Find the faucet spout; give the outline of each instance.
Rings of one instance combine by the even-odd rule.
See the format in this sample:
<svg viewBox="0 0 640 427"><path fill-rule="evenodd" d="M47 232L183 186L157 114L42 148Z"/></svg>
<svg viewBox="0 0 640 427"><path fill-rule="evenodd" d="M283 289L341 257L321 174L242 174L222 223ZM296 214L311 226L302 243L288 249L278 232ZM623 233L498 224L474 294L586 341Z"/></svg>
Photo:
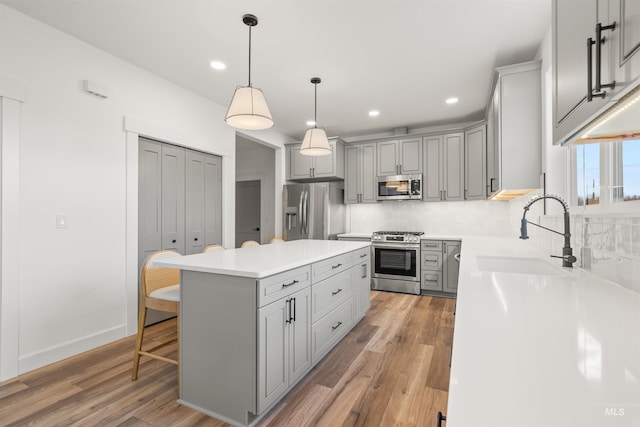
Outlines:
<svg viewBox="0 0 640 427"><path fill-rule="evenodd" d="M521 220L520 239L528 239L527 230L527 223L561 235L564 237L564 244L562 254L562 256L556 256L552 255L552 257L562 258L563 262L562 267L573 267L573 265L577 260L575 256L573 256L572 249L570 245L570 217L568 204L559 196L547 194L549 195L540 195L533 198L525 205L523 216ZM563 206L564 212L564 234L532 222L527 221L526 215L531 205L538 201L544 199L552 199L557 201Z"/></svg>

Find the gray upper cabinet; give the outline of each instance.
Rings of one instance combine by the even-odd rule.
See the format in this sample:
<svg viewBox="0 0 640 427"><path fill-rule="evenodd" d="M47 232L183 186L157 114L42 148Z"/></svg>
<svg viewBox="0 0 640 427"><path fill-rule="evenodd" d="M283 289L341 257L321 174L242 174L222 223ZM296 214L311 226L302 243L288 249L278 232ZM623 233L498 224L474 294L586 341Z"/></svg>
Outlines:
<svg viewBox="0 0 640 427"><path fill-rule="evenodd" d="M345 149L346 166L345 169L345 203L376 203L376 143L370 143L368 144L348 145Z"/></svg>
<svg viewBox="0 0 640 427"><path fill-rule="evenodd" d="M403 138L405 139L377 142L377 176L383 176L406 174L417 174L422 173L422 138Z"/></svg>
<svg viewBox="0 0 640 427"><path fill-rule="evenodd" d="M423 183L423 201L439 201L443 200L443 169L442 165L443 135L437 135L424 138L424 150L425 156L424 163L425 173Z"/></svg>
<svg viewBox="0 0 640 427"><path fill-rule="evenodd" d="M640 3L635 0L554 0L553 5L553 137L554 143L561 143L571 138L585 125L604 109L611 100L640 75ZM597 23L604 27L612 24L616 23L614 30L602 30L600 47L595 42ZM597 65L596 52L597 48L601 48L601 62ZM590 37L595 43L589 47L587 41ZM599 66L600 91L597 90ZM605 86L615 81L615 87ZM592 61L588 62L590 51ZM592 78L589 83L590 73Z"/></svg>
<svg viewBox="0 0 640 427"><path fill-rule="evenodd" d="M455 201L464 200L464 133L458 132L441 135L425 137L424 161L425 167L425 181L423 185L425 192L423 196L423 201Z"/></svg>
<svg viewBox="0 0 640 427"><path fill-rule="evenodd" d="M287 145L286 153L287 171L287 179L293 181L307 182L339 180L344 179L344 143L337 138L330 138L329 143L331 147L332 153L328 155L320 156L307 156L299 153L301 144Z"/></svg>
<svg viewBox="0 0 640 427"><path fill-rule="evenodd" d="M489 102L487 110L487 151L486 186L489 196L498 199L521 194L540 187L541 161L541 89L540 60L498 68L496 72L493 95Z"/></svg>
<svg viewBox="0 0 640 427"><path fill-rule="evenodd" d="M614 65L616 85L627 86L640 76L640 2L636 0L609 0L609 19L616 22L619 27L619 31L615 31L610 34L611 43L614 47L615 63Z"/></svg>
<svg viewBox="0 0 640 427"><path fill-rule="evenodd" d="M470 129L465 132L465 175L465 200L481 200L486 198L486 125L481 125Z"/></svg>

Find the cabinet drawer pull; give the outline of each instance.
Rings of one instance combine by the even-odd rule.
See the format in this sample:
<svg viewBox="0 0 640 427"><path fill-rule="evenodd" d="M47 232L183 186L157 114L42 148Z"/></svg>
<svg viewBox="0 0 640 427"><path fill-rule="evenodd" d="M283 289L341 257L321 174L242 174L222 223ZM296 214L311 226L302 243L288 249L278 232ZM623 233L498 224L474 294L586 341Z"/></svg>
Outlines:
<svg viewBox="0 0 640 427"><path fill-rule="evenodd" d="M434 260L426 259L423 261L433 263L437 263L437 260Z"/></svg>
<svg viewBox="0 0 640 427"><path fill-rule="evenodd" d="M439 246L436 244L424 244L425 247L433 247L435 248Z"/></svg>
<svg viewBox="0 0 640 427"><path fill-rule="evenodd" d="M332 269L335 269L341 267L342 265L343 264L339 263L336 265L332 265Z"/></svg>
<svg viewBox="0 0 640 427"><path fill-rule="evenodd" d="M338 328L342 325L342 322L338 322L335 326L332 326L332 330L336 330Z"/></svg>
<svg viewBox="0 0 640 427"><path fill-rule="evenodd" d="M423 281L428 282L436 282L439 280L435 279L426 279Z"/></svg>
<svg viewBox="0 0 640 427"><path fill-rule="evenodd" d="M282 288L288 287L298 283L300 282L297 280L293 280L292 282L288 283L284 283L282 284Z"/></svg>
<svg viewBox="0 0 640 427"><path fill-rule="evenodd" d="M341 291L342 293L342 289L338 288L338 290L331 293L332 295L333 296L334 296L340 293Z"/></svg>
<svg viewBox="0 0 640 427"><path fill-rule="evenodd" d="M361 254L360 257L361 258L367 257L369 255L365 254Z"/></svg>

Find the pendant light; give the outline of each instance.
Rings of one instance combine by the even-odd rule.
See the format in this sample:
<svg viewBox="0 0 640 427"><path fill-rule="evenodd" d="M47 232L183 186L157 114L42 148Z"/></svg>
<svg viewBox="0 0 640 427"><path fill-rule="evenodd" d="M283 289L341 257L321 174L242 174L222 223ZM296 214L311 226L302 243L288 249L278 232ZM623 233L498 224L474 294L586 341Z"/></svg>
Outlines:
<svg viewBox="0 0 640 427"><path fill-rule="evenodd" d="M312 77L311 82L315 88L314 127L307 130L300 149L300 153L304 155L317 156L327 155L331 153L331 150L326 133L323 129L317 128L317 86L321 81L321 79L317 77Z"/></svg>
<svg viewBox="0 0 640 427"><path fill-rule="evenodd" d="M234 128L246 130L259 130L269 128L273 126L273 120L262 91L258 88L254 88L251 83L251 27L258 25L258 18L250 13L243 16L243 23L249 27L249 77L247 86L237 86L225 117L225 122Z"/></svg>

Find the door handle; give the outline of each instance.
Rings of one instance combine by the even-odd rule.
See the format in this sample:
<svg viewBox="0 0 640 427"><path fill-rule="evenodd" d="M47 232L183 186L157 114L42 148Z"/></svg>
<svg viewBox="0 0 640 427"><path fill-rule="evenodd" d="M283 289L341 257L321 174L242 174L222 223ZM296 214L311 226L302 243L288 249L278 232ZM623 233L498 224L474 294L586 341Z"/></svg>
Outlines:
<svg viewBox="0 0 640 427"><path fill-rule="evenodd" d="M174 239L173 238L172 243L176 243L176 239Z"/></svg>
<svg viewBox="0 0 640 427"><path fill-rule="evenodd" d="M252 229L255 231L260 231L260 227L258 227L256 228Z"/></svg>
<svg viewBox="0 0 640 427"><path fill-rule="evenodd" d="M198 238L196 237L195 236L194 241L198 241Z"/></svg>

